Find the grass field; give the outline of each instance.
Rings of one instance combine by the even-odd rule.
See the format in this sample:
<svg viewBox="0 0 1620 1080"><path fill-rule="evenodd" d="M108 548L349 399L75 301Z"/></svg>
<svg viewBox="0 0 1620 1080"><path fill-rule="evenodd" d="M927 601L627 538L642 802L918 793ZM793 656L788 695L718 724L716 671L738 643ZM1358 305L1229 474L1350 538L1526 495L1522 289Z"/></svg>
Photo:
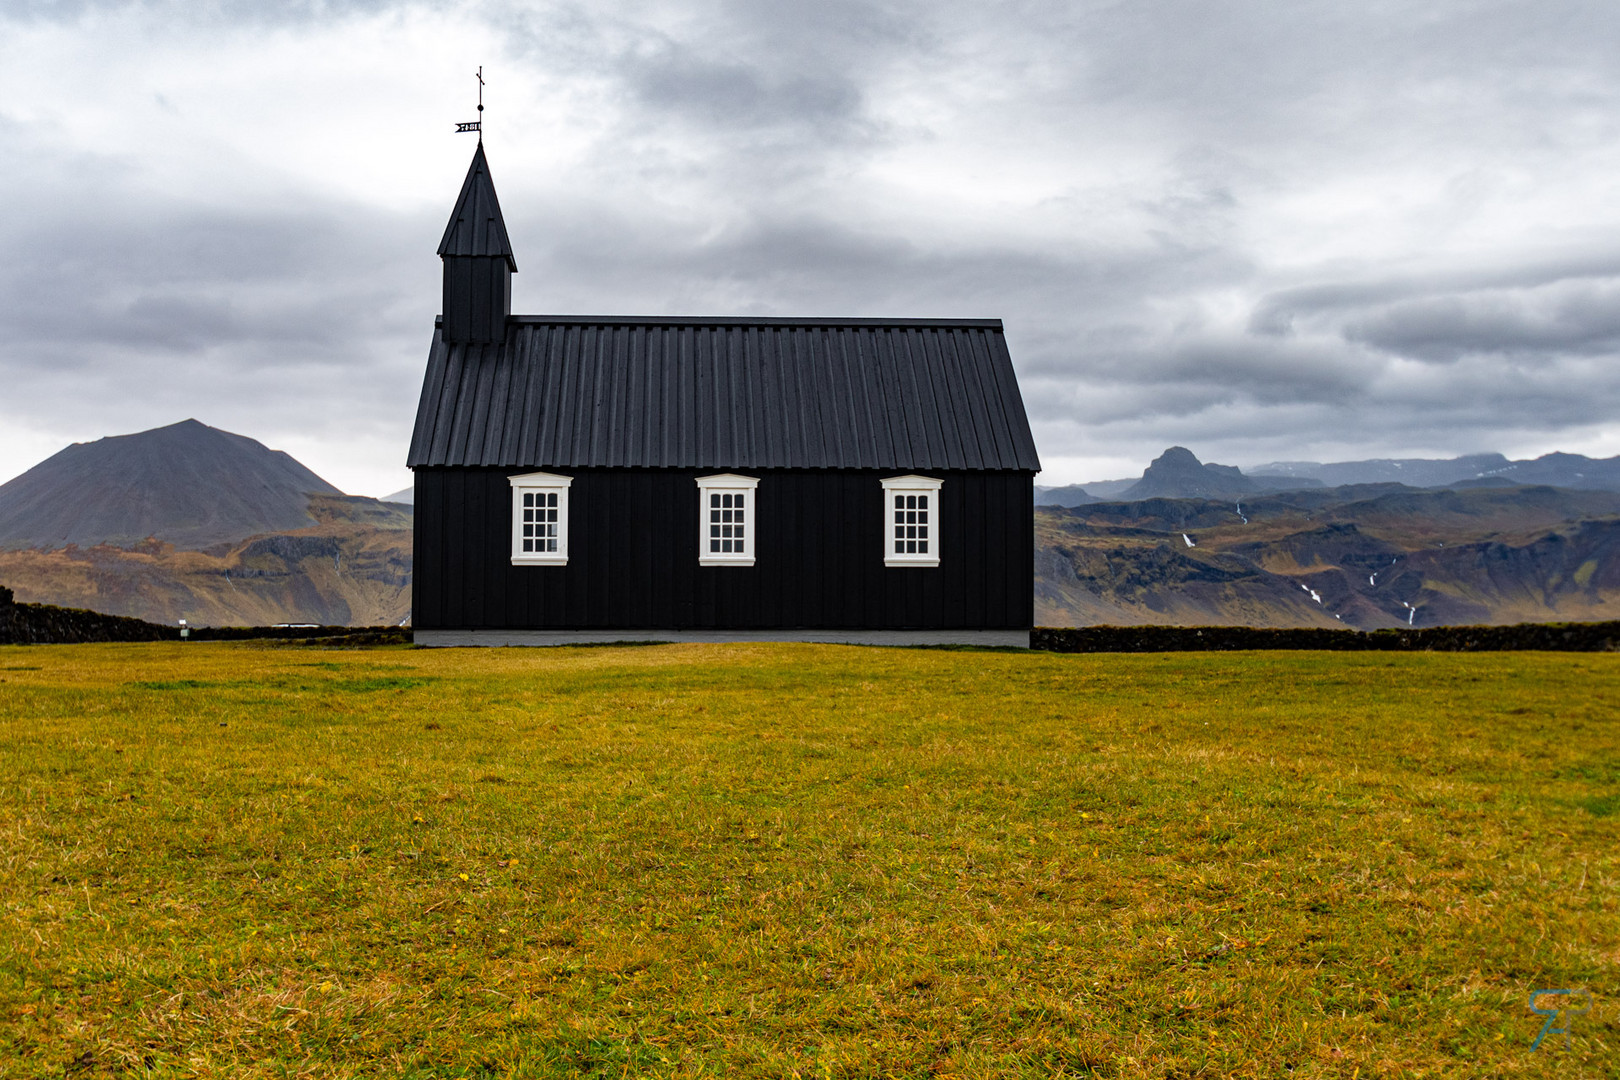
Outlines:
<svg viewBox="0 0 1620 1080"><path fill-rule="evenodd" d="M1259 653L1078 656L782 645L500 650L329 651L221 644L0 647L0 1076L1053 1076L1613 1076L1620 1065L1620 655ZM1586 988L1592 1010L1534 1052L1533 988Z"/></svg>

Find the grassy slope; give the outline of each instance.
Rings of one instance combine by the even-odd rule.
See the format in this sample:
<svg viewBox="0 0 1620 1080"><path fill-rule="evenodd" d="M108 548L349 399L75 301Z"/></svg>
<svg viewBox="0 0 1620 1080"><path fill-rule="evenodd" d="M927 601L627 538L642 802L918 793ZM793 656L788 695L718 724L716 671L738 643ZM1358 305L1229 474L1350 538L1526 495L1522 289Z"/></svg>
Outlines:
<svg viewBox="0 0 1620 1080"><path fill-rule="evenodd" d="M1602 1076L1620 1057L1620 656L1541 654L1237 654L1077 656L784 646L678 646L632 649L323 652L226 645L0 647L0 1076L88 1075L141 1066L184 1075L504 1074L713 1075L1506 1076ZM1576 1022L1573 1052L1527 1051L1538 1026L1524 995L1546 986L1591 988L1594 1011Z"/></svg>

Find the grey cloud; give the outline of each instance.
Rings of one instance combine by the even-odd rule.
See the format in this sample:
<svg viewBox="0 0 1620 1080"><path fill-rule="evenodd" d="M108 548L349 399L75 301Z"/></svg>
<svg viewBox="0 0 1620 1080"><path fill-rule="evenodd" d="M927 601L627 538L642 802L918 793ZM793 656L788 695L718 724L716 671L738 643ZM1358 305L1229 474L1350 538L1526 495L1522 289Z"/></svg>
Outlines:
<svg viewBox="0 0 1620 1080"><path fill-rule="evenodd" d="M203 24L291 24L315 22L351 15L370 15L387 10L414 7L445 7L446 3L435 0L322 0L0 0L0 18L22 22L41 21L73 23L93 14L113 12L136 13L146 17L171 18L192 26Z"/></svg>
<svg viewBox="0 0 1620 1080"><path fill-rule="evenodd" d="M1547 254L1531 251L1517 258L1497 254L1482 264L1438 267L1421 271L1370 276L1357 280L1327 281L1279 289L1265 295L1255 306L1249 321L1250 331L1263 334L1290 333L1297 319L1308 319L1323 314L1344 313L1413 298L1507 290L1527 290L1555 284L1595 279L1620 278L1620 234L1595 237L1580 249Z"/></svg>
<svg viewBox="0 0 1620 1080"><path fill-rule="evenodd" d="M1620 277L1599 282L1568 282L1526 290L1493 290L1476 293L1398 301L1377 312L1346 322L1346 339L1366 343L1390 353L1449 363L1473 353L1504 353L1525 356L1572 353L1610 355L1620 351Z"/></svg>
<svg viewBox="0 0 1620 1080"><path fill-rule="evenodd" d="M7 259L0 266L0 291L9 299L0 311L6 345L0 347L0 357L44 343L188 351L260 341L319 351L339 362L356 352L355 344L375 332L390 306L382 268L405 253L381 240L395 230L370 214L311 213L310 208L248 211L236 214L113 198L92 210L86 207L44 229L0 230ZM303 277L324 282L318 291L290 286Z"/></svg>
<svg viewBox="0 0 1620 1080"><path fill-rule="evenodd" d="M669 44L650 55L630 56L621 62L625 76L641 104L656 113L689 116L703 123L728 127L751 127L787 123L805 123L818 127L849 123L860 113L861 91L851 81L831 76L777 75L764 67L715 61L684 46Z"/></svg>
<svg viewBox="0 0 1620 1080"><path fill-rule="evenodd" d="M1257 303L1246 327L1256 340L1307 340L1365 347L1390 357L1449 365L1474 355L1500 355L1522 368L1567 356L1610 356L1620 353L1620 250L1549 260L1527 258L1521 262L1357 282L1321 284L1274 293Z"/></svg>

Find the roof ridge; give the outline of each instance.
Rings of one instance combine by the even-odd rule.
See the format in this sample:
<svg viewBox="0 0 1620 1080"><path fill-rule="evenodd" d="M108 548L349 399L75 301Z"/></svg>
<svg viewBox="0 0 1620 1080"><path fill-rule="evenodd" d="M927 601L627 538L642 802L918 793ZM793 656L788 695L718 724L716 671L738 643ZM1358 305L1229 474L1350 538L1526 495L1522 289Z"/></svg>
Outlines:
<svg viewBox="0 0 1620 1080"><path fill-rule="evenodd" d="M891 318L792 316L698 316L574 315L514 315L509 316L512 321L529 324L584 325L743 326L868 327L919 327L1005 329L1000 318Z"/></svg>

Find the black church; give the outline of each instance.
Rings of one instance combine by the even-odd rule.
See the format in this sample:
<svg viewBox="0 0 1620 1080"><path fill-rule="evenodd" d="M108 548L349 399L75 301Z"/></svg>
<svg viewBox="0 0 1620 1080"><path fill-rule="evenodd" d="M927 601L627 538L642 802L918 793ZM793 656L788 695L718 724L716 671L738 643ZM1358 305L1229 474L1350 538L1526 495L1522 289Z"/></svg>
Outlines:
<svg viewBox="0 0 1620 1080"><path fill-rule="evenodd" d="M408 458L415 485L414 628L417 643L511 645L623 640L780 640L1027 645L1033 617L1033 481L1039 462L999 320L523 316L510 314L510 278L516 263L480 143L441 243L443 296Z"/></svg>

